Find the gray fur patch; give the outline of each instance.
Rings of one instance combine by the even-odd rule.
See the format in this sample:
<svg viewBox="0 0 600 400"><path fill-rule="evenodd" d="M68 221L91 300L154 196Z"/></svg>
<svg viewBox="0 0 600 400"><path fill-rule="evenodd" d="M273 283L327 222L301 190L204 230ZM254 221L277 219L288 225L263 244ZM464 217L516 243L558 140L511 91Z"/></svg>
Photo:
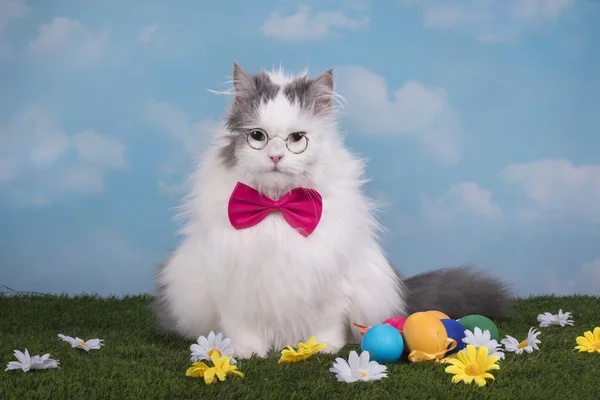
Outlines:
<svg viewBox="0 0 600 400"><path fill-rule="evenodd" d="M155 293L152 301L150 305L150 309L154 315L158 330L166 333L175 332L176 321L171 312L165 297L166 286L159 284L157 277L167 265L168 259L159 265L156 278L155 279Z"/></svg>
<svg viewBox="0 0 600 400"><path fill-rule="evenodd" d="M509 313L512 300L509 291L508 285L500 279L492 277L479 270L467 266L462 267L442 269L426 272L403 280L407 288L406 299L406 310L409 315L416 312L431 310L437 310L447 314L450 318L457 319L470 314L478 314L493 318L499 318L506 317Z"/></svg>
<svg viewBox="0 0 600 400"><path fill-rule="evenodd" d="M306 109L308 104L307 94L310 86L313 80L305 76L297 79L285 86L284 90L284 94L290 102L298 102L298 103L302 109Z"/></svg>
<svg viewBox="0 0 600 400"><path fill-rule="evenodd" d="M232 132L240 132L255 120L256 114L261 103L265 103L270 100L274 99L279 91L280 87L272 83L266 72L261 72L250 77L251 81L246 83L251 86L251 90L247 90L243 95L236 95L226 120L226 126Z"/></svg>
<svg viewBox="0 0 600 400"><path fill-rule="evenodd" d="M311 79L305 76L297 79L285 86L284 93L290 102L297 102L301 109L317 114L328 112L332 104L333 84L334 86L333 75L333 70L329 70L315 79Z"/></svg>
<svg viewBox="0 0 600 400"><path fill-rule="evenodd" d="M235 133L227 137L227 139L229 142L219 150L219 155L225 167L229 168L233 168L236 164L237 161L236 156L236 150L241 146L245 145L246 141L245 135L241 133Z"/></svg>
<svg viewBox="0 0 600 400"><path fill-rule="evenodd" d="M256 118L257 113L261 103L265 103L270 100L274 99L277 95L280 89L278 85L272 83L267 73L263 71L251 76L245 73L240 67L236 65L234 71L234 79L239 79L233 85L239 89L236 95L226 119L226 126L231 135L229 138L229 143L220 149L219 154L224 165L228 168L233 168L236 163L236 152L239 147L244 145L246 140L245 133L245 128L252 125Z"/></svg>

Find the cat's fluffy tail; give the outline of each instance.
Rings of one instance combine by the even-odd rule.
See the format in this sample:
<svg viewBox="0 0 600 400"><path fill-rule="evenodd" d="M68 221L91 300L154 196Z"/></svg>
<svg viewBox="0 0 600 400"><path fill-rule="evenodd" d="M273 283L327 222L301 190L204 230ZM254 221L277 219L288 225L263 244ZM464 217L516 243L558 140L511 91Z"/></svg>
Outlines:
<svg viewBox="0 0 600 400"><path fill-rule="evenodd" d="M501 318L509 315L512 298L507 284L501 280L486 274L469 266L464 267L450 268L435 270L416 275L409 278L404 278L406 309L409 315L415 312L431 310L437 310L447 314L450 318L457 319L470 314L478 314L493 318Z"/></svg>

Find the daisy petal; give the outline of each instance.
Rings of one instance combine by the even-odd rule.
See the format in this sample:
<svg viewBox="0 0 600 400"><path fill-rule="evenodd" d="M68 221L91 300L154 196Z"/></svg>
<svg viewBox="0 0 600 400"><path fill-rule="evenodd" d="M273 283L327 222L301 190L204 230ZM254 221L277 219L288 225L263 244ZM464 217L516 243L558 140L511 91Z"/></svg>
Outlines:
<svg viewBox="0 0 600 400"><path fill-rule="evenodd" d="M200 336L197 341L199 345L204 351L204 352L208 352L211 348L208 341L206 337L202 336Z"/></svg>
<svg viewBox="0 0 600 400"><path fill-rule="evenodd" d="M482 347L478 349L476 353L476 359L478 364L480 365L484 365L486 360L488 356L488 351L487 347Z"/></svg>
<svg viewBox="0 0 600 400"><path fill-rule="evenodd" d="M359 357L356 351L355 352L354 350L350 352L348 359L348 363L351 369L358 369L359 367Z"/></svg>
<svg viewBox="0 0 600 400"><path fill-rule="evenodd" d="M591 331L586 331L584 334L585 339L587 339L590 343L591 344L595 342L595 340L594 336Z"/></svg>
<svg viewBox="0 0 600 400"><path fill-rule="evenodd" d="M460 368L454 365L453 365L446 367L444 371L451 374L460 374L463 370L464 372L464 368Z"/></svg>
<svg viewBox="0 0 600 400"><path fill-rule="evenodd" d="M475 383L479 386L481 387L486 385L486 383L487 383L485 379L479 376L475 377L474 376Z"/></svg>
<svg viewBox="0 0 600 400"><path fill-rule="evenodd" d="M359 367L362 368L366 368L368 363L369 363L369 358L370 356L368 351L364 351L360 354L359 359Z"/></svg>

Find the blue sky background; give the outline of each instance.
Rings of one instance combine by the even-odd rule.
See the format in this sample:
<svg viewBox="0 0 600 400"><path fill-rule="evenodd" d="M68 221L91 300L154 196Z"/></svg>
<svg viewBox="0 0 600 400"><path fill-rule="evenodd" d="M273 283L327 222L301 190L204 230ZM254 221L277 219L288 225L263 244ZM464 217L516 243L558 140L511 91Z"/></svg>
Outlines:
<svg viewBox="0 0 600 400"><path fill-rule="evenodd" d="M173 209L185 191L183 180L193 157L205 149L229 99L209 93L206 89L225 90L234 60L250 72L281 65L294 73L306 68L314 75L335 67L338 91L348 99L340 122L352 150L370 159L368 192L386 205L380 217L388 231L384 244L392 262L408 275L431 269L467 263L477 264L511 281L517 294L600 292L600 2L592 0L484 0L306 1L219 2L136 0L71 0L51 1L0 0L0 283L23 291L117 294L151 292L154 269L178 243Z"/></svg>

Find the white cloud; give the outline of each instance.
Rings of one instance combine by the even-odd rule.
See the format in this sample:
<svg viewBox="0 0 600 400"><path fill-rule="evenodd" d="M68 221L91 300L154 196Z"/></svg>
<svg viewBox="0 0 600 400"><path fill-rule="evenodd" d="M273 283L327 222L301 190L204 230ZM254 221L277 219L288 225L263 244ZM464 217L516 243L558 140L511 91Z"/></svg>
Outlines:
<svg viewBox="0 0 600 400"><path fill-rule="evenodd" d="M435 29L460 29L467 34L475 37L482 42L495 43L513 40L524 32L539 28L539 24L552 23L561 13L566 11L576 0L427 0L403 0L400 4L406 7L419 7L423 14L423 24L426 28Z"/></svg>
<svg viewBox="0 0 600 400"><path fill-rule="evenodd" d="M530 201L530 205L520 211L520 216L527 220L536 220L544 218L551 218L574 217L584 220L596 222L600 220L600 165L585 165L577 166L566 160L560 159L546 159L527 163L513 164L506 167L499 176L506 181L518 187Z"/></svg>
<svg viewBox="0 0 600 400"><path fill-rule="evenodd" d="M64 17L56 17L51 21L39 27L37 37L29 43L28 49L32 54L39 55L55 54L60 51L63 51L88 61L96 61L105 52L107 45L107 38L106 34L96 34L92 33L83 25L79 21Z"/></svg>
<svg viewBox="0 0 600 400"><path fill-rule="evenodd" d="M342 31L349 31L366 29L369 24L369 18L365 16L361 18L354 19L347 16L343 13L339 11L324 11L313 13L311 7L304 5L300 5L296 13L291 15L283 15L276 12L270 14L268 18L261 27L263 34L268 37L273 37L280 40L314 40L337 34Z"/></svg>
<svg viewBox="0 0 600 400"><path fill-rule="evenodd" d="M567 8L573 4L576 0L515 0L511 3L513 15L520 19L531 20L541 18L554 19Z"/></svg>
<svg viewBox="0 0 600 400"><path fill-rule="evenodd" d="M120 168L125 168L125 144L114 138L108 137L91 130L87 130L75 134L73 138L73 143L78 153L79 159L85 162L103 167Z"/></svg>
<svg viewBox="0 0 600 400"><path fill-rule="evenodd" d="M124 144L118 140L90 130L69 134L62 128L54 116L40 109L31 109L17 115L0 128L0 184L5 194L21 205L42 205L49 204L54 200L76 192L85 193L102 191L107 173L112 170L119 170L126 167Z"/></svg>
<svg viewBox="0 0 600 400"><path fill-rule="evenodd" d="M73 190L79 192L99 193L104 190L105 175L103 169L96 167L84 166L80 166L77 168L70 168L64 170L59 174L60 178L57 183L58 187L63 190Z"/></svg>
<svg viewBox="0 0 600 400"><path fill-rule="evenodd" d="M192 121L185 112L165 102L153 102L148 106L147 115L150 122L160 130L175 139L177 144L168 162L161 167L162 176L159 180L158 184L161 189L169 194L176 195L182 194L186 189L185 177L193 160L203 153L213 143L213 139L222 129L222 125L219 121L206 120Z"/></svg>
<svg viewBox="0 0 600 400"><path fill-rule="evenodd" d="M384 78L360 66L347 66L336 69L337 83L337 91L348 100L343 114L356 128L365 134L394 136L410 136L415 138L429 154L446 164L454 164L460 161L462 137L460 122L448 103L446 92L442 88L430 87L416 81L409 81L391 92Z"/></svg>
<svg viewBox="0 0 600 400"><path fill-rule="evenodd" d="M547 292L553 293L557 295L587 294L597 296L600 292L600 257L585 263L581 266L573 268L568 266L559 270L558 268L544 271L543 280L548 288Z"/></svg>
<svg viewBox="0 0 600 400"><path fill-rule="evenodd" d="M148 109L148 114L153 122L162 130L178 140L184 147L189 155L196 156L208 148L212 140L213 136L221 130L222 126L219 122L208 120L202 120L194 122L181 110L165 102L153 102Z"/></svg>
<svg viewBox="0 0 600 400"><path fill-rule="evenodd" d="M10 23L14 20L24 17L28 13L30 9L24 0L0 0L0 35L6 27Z"/></svg>
<svg viewBox="0 0 600 400"><path fill-rule="evenodd" d="M439 198L433 201L426 198L422 201L423 212L428 219L435 221L450 221L458 217L461 218L475 219L490 222L499 220L502 215L501 209L492 199L492 193L488 190L481 188L476 182L464 182L451 186L447 192Z"/></svg>
<svg viewBox="0 0 600 400"><path fill-rule="evenodd" d="M445 29L469 23L476 19L477 14L470 10L464 8L458 4L445 3L441 3L425 7L423 17L423 23L426 28L430 28Z"/></svg>
<svg viewBox="0 0 600 400"><path fill-rule="evenodd" d="M582 268L582 272L590 276L596 283L595 287L599 288L598 291L600 294L600 257L594 260L584 264Z"/></svg>
<svg viewBox="0 0 600 400"><path fill-rule="evenodd" d="M159 24L151 24L153 25L146 26L141 29L138 35L137 39L138 43L143 44L147 44L151 43L155 40L156 36L156 34L159 28Z"/></svg>

